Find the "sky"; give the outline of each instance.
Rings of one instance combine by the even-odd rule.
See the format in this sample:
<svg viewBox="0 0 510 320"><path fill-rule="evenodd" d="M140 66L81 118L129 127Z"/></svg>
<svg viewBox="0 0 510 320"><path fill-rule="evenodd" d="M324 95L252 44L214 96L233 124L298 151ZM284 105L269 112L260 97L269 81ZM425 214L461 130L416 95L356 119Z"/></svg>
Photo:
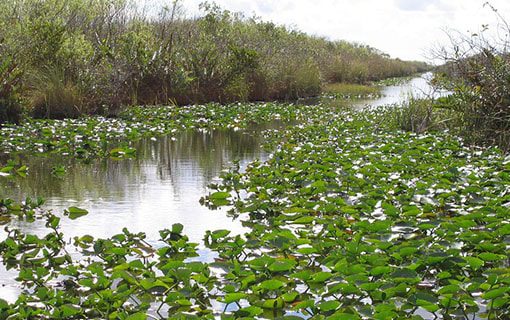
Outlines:
<svg viewBox="0 0 510 320"><path fill-rule="evenodd" d="M408 60L430 61L432 48L449 43L445 30L453 30L467 34L478 32L484 24L489 25L489 30L496 30L498 25L497 17L489 7L484 7L485 0L311 0L216 0L215 3L228 10L243 13L247 16L256 15L263 20L285 25L312 35L322 36L332 40L347 40L369 45L389 54L393 57ZM201 15L198 6L204 0L180 0L187 15L192 16ZM510 0L493 0L489 2L510 21ZM170 0L156 0L161 2L170 3Z"/></svg>

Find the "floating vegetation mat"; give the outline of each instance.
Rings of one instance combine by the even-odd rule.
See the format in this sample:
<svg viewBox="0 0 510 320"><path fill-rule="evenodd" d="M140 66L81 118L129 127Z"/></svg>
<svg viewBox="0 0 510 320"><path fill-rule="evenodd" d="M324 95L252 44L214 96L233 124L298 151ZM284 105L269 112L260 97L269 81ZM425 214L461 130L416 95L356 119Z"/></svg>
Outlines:
<svg viewBox="0 0 510 320"><path fill-rule="evenodd" d="M84 235L67 245L59 228L59 219L76 219L88 212L72 207L60 216L40 209L42 201L28 201L20 205L6 199L0 202L1 219L23 219L47 224L48 234L42 238L7 227L8 238L0 243L0 253L7 268L16 270L23 292L13 304L0 300L0 318L105 319L278 319L510 319L510 158L495 149L468 148L459 139L446 133L415 134L387 128L383 109L355 113L333 110L324 105L290 108L268 105L256 119L270 118L278 114L285 118L301 119L301 124L278 131L266 131L267 147L274 152L266 162L254 162L242 173L236 165L225 172L201 202L210 207L231 206L230 215L243 219L250 232L240 236L231 236L229 230L208 231L204 237L204 245L219 256L214 262L206 263L197 258L197 244L189 243L181 224L160 232L160 245L150 245L143 234L132 234L127 229L109 239L97 239ZM229 121L204 108L203 120L192 116L180 123L218 123L222 126L242 126L251 116L232 115ZM125 117L161 124L163 134L173 117L155 109L135 109ZM155 126L136 130L141 135Z"/></svg>
<svg viewBox="0 0 510 320"><path fill-rule="evenodd" d="M241 129L250 124L268 122L274 120L280 120L284 122L301 121L317 115L319 106L310 106L276 103L242 103L226 105L213 104L182 106L130 107L116 118L94 117L85 117L78 119L52 120L45 120L29 119L20 125L7 125L0 128L0 151L6 153L27 152L35 154L53 153L88 160L99 157L130 157L135 156L136 150L130 147L133 142L146 137L170 136L179 131L190 129L213 129L224 128Z"/></svg>

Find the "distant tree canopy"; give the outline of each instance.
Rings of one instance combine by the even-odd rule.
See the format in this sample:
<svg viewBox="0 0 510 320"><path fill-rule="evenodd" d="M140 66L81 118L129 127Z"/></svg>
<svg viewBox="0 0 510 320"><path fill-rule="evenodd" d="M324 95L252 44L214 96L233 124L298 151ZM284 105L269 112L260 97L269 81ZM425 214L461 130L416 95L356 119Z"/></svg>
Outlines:
<svg viewBox="0 0 510 320"><path fill-rule="evenodd" d="M4 120L15 120L20 104L36 116L47 117L71 117L86 113L110 113L127 104L151 104L175 102L181 104L210 101L219 101L291 99L318 94L324 82L349 82L360 83L390 77L402 76L426 70L428 65L418 62L407 62L392 58L371 47L340 41L329 41L254 18L248 18L207 3L202 5L203 15L197 18L186 18L176 1L171 8L162 8L159 14L146 14L131 0L5 0L0 3L0 103L2 110L0 117Z"/></svg>

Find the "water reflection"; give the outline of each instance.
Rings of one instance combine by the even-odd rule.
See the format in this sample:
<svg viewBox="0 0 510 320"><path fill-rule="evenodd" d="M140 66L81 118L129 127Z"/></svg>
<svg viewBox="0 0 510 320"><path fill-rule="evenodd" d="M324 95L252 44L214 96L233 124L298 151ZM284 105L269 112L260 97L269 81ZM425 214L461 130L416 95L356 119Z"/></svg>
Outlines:
<svg viewBox="0 0 510 320"><path fill-rule="evenodd" d="M400 104L412 97L417 98L424 98L431 97L436 98L447 95L450 93L443 90L439 90L431 86L429 83L433 75L431 72L429 72L398 85L386 86L381 90L382 96L377 99L362 100L358 101L354 104L354 108L360 109L365 108L374 108L386 105Z"/></svg>
<svg viewBox="0 0 510 320"><path fill-rule="evenodd" d="M243 229L239 221L233 221L222 212L212 212L199 204L199 198L207 193L206 186L226 167L234 160L239 160L242 167L257 158L265 159L267 155L262 149L261 133L263 129L281 126L281 122L263 126L253 126L244 131L223 130L183 132L174 138L164 137L155 140L145 139L135 144L139 156L135 159L117 161L110 159L84 164L72 159L65 159L57 156L45 157L28 157L19 161L29 166L29 174L26 178L4 179L0 187L1 197L8 197L18 200L23 200L25 196L41 196L47 200L45 207L60 212L71 205L88 209L90 214L73 223L66 219L62 221L64 233L68 236L88 234L98 237L107 237L120 232L124 226L134 232L144 231L153 242L158 236L158 230L169 227L174 223L182 223L191 240L197 243L201 240L206 230L225 228L231 229L235 233L240 233ZM37 223L28 224L19 221L12 223L26 232L44 233L44 227ZM52 167L62 164L66 169L66 175L61 178L52 175Z"/></svg>

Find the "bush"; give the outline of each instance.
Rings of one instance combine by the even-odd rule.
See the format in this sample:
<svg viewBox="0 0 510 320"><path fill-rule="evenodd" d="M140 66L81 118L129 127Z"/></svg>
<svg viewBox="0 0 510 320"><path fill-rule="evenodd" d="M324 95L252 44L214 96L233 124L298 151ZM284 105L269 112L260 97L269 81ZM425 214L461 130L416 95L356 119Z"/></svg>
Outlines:
<svg viewBox="0 0 510 320"><path fill-rule="evenodd" d="M12 58L6 55L1 55L0 51L0 123L8 122L15 123L20 121L22 110L19 100L17 91L19 89L21 77L21 71L14 62Z"/></svg>
<svg viewBox="0 0 510 320"><path fill-rule="evenodd" d="M452 91L452 95L438 100L437 106L457 113L456 129L460 131L471 143L497 145L506 150L510 150L510 53L508 53L510 29L503 17L498 15L502 22L503 29L498 32L501 38L494 40L489 40L484 35L487 29L478 34L467 36L460 34L451 37L453 40L452 49L442 48L438 53L446 62L435 76L434 83L438 86L444 87Z"/></svg>
<svg viewBox="0 0 510 320"><path fill-rule="evenodd" d="M338 81L362 83L391 76L406 75L416 72L419 68L416 63L392 59L373 48L346 42L334 42L253 18L249 19L239 14L223 10L217 6L206 3L201 6L204 16L196 18L186 18L175 1L172 7L163 9L158 17L140 11L135 0L29 0L23 1L7 0L0 3L0 38L8 43L21 77L19 94L28 103L27 107L40 117L72 117L87 113L115 114L123 106L133 104L166 104L172 101L182 104L216 101L294 99L301 97L319 95L323 82Z"/></svg>

